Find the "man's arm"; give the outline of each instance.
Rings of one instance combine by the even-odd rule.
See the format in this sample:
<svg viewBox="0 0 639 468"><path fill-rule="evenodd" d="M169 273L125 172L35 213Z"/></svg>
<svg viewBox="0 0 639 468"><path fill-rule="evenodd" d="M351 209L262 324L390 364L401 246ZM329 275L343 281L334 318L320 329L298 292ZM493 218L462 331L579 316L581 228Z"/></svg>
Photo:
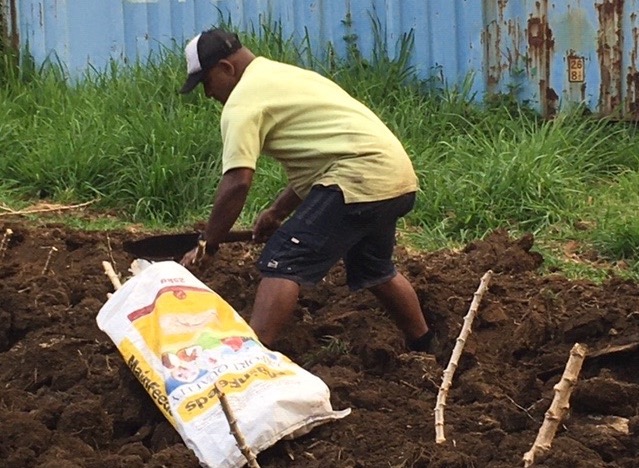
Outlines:
<svg viewBox="0 0 639 468"><path fill-rule="evenodd" d="M252 183L254 170L247 168L237 168L230 170L223 175L217 189L215 199L204 233L204 237L208 245L218 245L223 238L233 226L238 218L243 208Z"/></svg>
<svg viewBox="0 0 639 468"><path fill-rule="evenodd" d="M271 206L262 212L258 217L253 227L254 236L254 240L258 242L264 242L274 233L281 224L301 203L301 199L289 185L281 192Z"/></svg>
<svg viewBox="0 0 639 468"><path fill-rule="evenodd" d="M300 205L301 201L299 197L290 186L287 186L278 196L269 208L280 220L284 220L289 215Z"/></svg>

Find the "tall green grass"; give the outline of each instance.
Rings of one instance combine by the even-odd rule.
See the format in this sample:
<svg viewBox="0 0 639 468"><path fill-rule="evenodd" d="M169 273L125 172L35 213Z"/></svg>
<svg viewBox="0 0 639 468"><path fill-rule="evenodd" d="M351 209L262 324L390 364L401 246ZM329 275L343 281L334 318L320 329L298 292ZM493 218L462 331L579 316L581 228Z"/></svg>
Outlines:
<svg viewBox="0 0 639 468"><path fill-rule="evenodd" d="M285 36L277 23L241 33L243 42L259 55L311 67L333 79L379 114L407 147L418 173L421 187L415 209L403 223L416 246L429 249L462 244L504 227L516 232L533 231L542 244L552 245L569 238L583 242L585 248L595 248L608 260L627 260L638 274L639 224L635 211L639 197L639 145L636 127L586 116L578 109L567 111L551 121L542 120L533 110L516 105L512 94L481 100L471 94L473 76L449 87L435 71L430 79L419 79L410 62L414 36L406 34L395 44L388 44L378 21L371 19L375 40L372 57L362 57L355 36L346 35L348 54L338 58L330 44L322 57L312 55L312 40L308 35L297 41ZM146 65L136 64L126 67L113 63L105 70L91 70L78 83L67 79L64 69L54 61L39 68L27 63L18 70L5 56L0 91L0 200L46 200L73 202L96 200L95 208L118 212L122 219L174 228L207 217L220 176L221 139L219 133L220 106L196 92L183 97L177 93L185 74L181 48L163 50ZM286 183L282 169L266 157L260 159L254 186L240 221L248 225Z"/></svg>

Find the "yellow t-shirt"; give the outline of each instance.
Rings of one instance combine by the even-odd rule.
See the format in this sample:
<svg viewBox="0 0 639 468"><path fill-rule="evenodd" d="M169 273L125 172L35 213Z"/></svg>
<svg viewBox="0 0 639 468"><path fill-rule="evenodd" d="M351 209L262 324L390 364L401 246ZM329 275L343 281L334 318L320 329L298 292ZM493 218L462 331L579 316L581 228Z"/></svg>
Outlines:
<svg viewBox="0 0 639 468"><path fill-rule="evenodd" d="M283 165L290 185L299 197L304 198L313 185L338 185L343 191L346 203L384 200L418 190L417 178L409 158L401 143L373 112L346 92L335 83L315 72L257 56L249 65L224 106L221 117L221 128L223 143L223 172L236 168L255 168L259 154L269 155Z"/></svg>

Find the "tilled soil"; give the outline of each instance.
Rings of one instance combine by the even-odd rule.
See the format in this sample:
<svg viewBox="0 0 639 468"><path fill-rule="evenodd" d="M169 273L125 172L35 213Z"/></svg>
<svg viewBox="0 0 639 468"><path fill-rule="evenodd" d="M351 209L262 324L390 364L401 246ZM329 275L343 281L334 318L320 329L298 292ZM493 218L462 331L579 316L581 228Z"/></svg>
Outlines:
<svg viewBox="0 0 639 468"><path fill-rule="evenodd" d="M397 265L416 288L425 313L442 344L436 359L407 352L396 328L369 293L348 293L340 264L316 287L303 290L295 319L277 348L328 383L334 409L352 408L352 415L324 425L293 441L280 442L257 456L261 467L521 467L521 459L535 439L574 343L586 344L590 352L639 341L639 285L613 276L601 285L538 273L544 259L535 251L532 235L513 240L504 232L496 232L482 241L474 242L461 251L416 252L398 248ZM3 467L198 467L198 462L128 369L110 339L97 328L95 317L113 288L101 265L108 260L125 279L132 259L122 251L122 241L142 235L123 232L80 232L58 225L40 225L14 220L0 224L0 238L8 227L14 232L0 263L0 457ZM639 462L639 353L635 350L586 359L571 399L571 409L558 430L549 453L538 460L541 467L637 467ZM258 279L253 263L259 248L246 244L226 244L196 275L247 318ZM489 269L494 272L457 370L445 410L446 443L435 444L434 408L443 373L482 275Z"/></svg>

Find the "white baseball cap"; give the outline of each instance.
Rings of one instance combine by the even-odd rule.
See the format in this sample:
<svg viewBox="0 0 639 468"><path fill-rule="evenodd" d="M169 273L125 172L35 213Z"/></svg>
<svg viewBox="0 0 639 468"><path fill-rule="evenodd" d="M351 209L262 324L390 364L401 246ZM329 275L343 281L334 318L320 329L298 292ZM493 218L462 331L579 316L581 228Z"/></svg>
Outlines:
<svg viewBox="0 0 639 468"><path fill-rule="evenodd" d="M217 28L202 32L189 41L185 48L185 53L187 64L187 70L188 76L180 91L182 93L189 93L203 80L207 72L221 60L229 56L241 48L242 46L237 35L220 28Z"/></svg>

